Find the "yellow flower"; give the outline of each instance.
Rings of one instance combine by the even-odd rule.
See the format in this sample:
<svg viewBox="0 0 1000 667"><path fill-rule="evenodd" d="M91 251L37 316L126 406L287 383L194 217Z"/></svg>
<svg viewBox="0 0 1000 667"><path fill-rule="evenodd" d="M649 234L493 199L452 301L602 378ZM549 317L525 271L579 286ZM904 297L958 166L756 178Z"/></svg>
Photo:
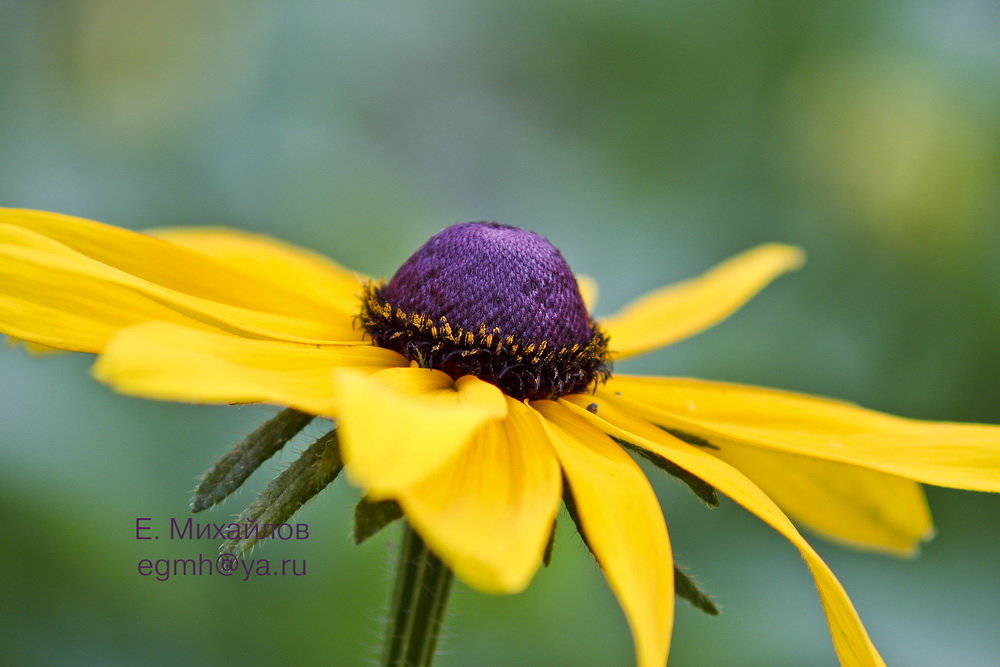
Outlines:
<svg viewBox="0 0 1000 667"><path fill-rule="evenodd" d="M428 546L466 583L483 591L512 594L527 586L540 564L566 487L584 535L628 617L640 666L666 662L673 620L674 568L668 534L655 496L643 473L621 444L678 467L756 514L798 548L815 579L838 656L844 665L883 664L842 586L787 517L841 542L897 554L911 554L933 528L919 482L980 491L1000 491L1000 429L991 426L922 422L879 414L850 404L797 394L701 380L607 375L604 360L630 357L683 339L722 320L779 275L802 264L797 249L775 243L754 248L694 279L653 292L596 325L582 306L575 282L567 289L559 252L529 233L496 225L460 226L473 235L438 252L429 241L386 286L376 284L317 255L265 237L224 229L170 229L141 234L59 214L0 209L0 331L41 351L56 349L100 354L93 374L121 392L150 398L208 403L267 402L337 419L348 476L373 500L394 499ZM446 304L449 320L421 310L426 303ZM454 321L480 313L482 326Z"/></svg>

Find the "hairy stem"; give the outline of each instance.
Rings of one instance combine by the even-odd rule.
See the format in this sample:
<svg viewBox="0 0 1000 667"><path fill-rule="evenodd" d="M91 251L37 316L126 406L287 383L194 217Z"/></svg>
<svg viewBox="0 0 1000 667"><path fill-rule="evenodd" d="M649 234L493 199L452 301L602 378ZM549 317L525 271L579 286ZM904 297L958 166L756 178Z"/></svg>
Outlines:
<svg viewBox="0 0 1000 667"><path fill-rule="evenodd" d="M409 524L404 523L403 535L382 660L383 667L427 667L432 664L435 654L435 649L453 577L451 572L426 546Z"/></svg>

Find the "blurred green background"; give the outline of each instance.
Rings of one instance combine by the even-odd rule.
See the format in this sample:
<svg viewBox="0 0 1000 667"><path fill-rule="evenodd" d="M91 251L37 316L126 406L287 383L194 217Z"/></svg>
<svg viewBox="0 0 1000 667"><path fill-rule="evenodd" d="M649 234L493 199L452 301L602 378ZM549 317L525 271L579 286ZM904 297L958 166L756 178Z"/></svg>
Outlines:
<svg viewBox="0 0 1000 667"><path fill-rule="evenodd" d="M1000 11L993 0L793 2L502 3L313 2L288 0L0 0L0 204L76 214L124 226L223 225L264 232L316 249L358 270L387 275L433 232L458 221L492 219L540 231L558 245L576 270L600 280L602 315L648 289L690 276L755 243L776 240L803 245L810 257L806 270L778 282L724 325L667 350L621 364L619 370L739 381L830 395L914 418L1000 422L1000 41ZM137 560L214 554L216 542L136 542L134 518L185 519L188 496L203 468L274 410L160 404L117 396L88 378L89 359L79 355L39 360L0 350L0 514L5 522L0 560L0 651L6 664L357 664L377 657L394 530L356 549L349 539L355 491L341 479L299 515L313 527L310 541L266 545L256 556L307 559L308 576L241 583L233 578L179 578L163 583L136 574ZM929 488L939 534L913 562L863 554L813 540L846 587L883 656L894 665L994 665L1000 654L1000 497ZM833 665L824 618L806 569L791 546L732 502L710 513L674 482L654 474L678 557L725 608L715 619L679 604L672 656L674 665ZM567 521L562 521L553 562L523 595L495 598L457 587L448 619L440 665L625 665L632 660L631 640L617 604ZM203 518L225 522L295 455L291 452L268 464L239 495Z"/></svg>

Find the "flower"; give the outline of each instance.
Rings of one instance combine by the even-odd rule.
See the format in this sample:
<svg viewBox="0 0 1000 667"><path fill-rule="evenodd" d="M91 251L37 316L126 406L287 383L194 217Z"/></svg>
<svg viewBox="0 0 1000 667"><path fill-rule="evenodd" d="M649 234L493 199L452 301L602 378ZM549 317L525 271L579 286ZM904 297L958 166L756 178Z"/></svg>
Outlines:
<svg viewBox="0 0 1000 667"><path fill-rule="evenodd" d="M718 490L765 521L798 548L815 579L842 664L883 664L840 583L787 517L842 542L893 553L910 554L932 530L920 482L981 491L1000 491L1000 429L991 426L924 422L883 415L846 403L780 391L692 379L610 375L608 363L678 341L722 320L777 276L802 264L802 254L788 245L768 244L739 255L698 278L655 291L598 323L587 309L588 282L581 290L558 250L536 234L492 223L457 224L434 236L385 284L370 281L317 255L261 236L223 229L169 229L142 234L52 213L0 209L0 331L37 349L99 353L93 374L121 392L157 399L213 403L268 402L336 419L348 476L374 501L393 499L429 547L466 583L485 592L513 593L526 587L542 561L560 503L565 499L629 620L639 665L664 664L670 645L675 574L666 526L649 482L626 449L633 449L681 477L709 499Z"/></svg>

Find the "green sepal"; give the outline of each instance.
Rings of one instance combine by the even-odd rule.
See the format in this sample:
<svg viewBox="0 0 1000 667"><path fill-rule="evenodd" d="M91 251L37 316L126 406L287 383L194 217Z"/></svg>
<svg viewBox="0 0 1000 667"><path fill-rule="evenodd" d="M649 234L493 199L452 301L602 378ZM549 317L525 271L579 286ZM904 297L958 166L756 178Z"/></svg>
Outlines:
<svg viewBox="0 0 1000 667"><path fill-rule="evenodd" d="M668 474L683 482L703 503L712 508L718 507L720 503L717 490L699 477L675 464L664 457L627 441L617 438L613 439L627 449L640 455Z"/></svg>
<svg viewBox="0 0 1000 667"><path fill-rule="evenodd" d="M354 517L354 540L356 544L360 544L380 531L388 525L403 516L403 511L397 502L392 500L376 501L371 501L363 497L356 506Z"/></svg>
<svg viewBox="0 0 1000 667"><path fill-rule="evenodd" d="M553 522L548 540L543 554L542 561L544 567L548 567L551 563L554 546L555 535L557 526L557 523L554 519Z"/></svg>
<svg viewBox="0 0 1000 667"><path fill-rule="evenodd" d="M312 421L314 416L288 407L256 429L241 442L223 456L205 473L190 504L192 512L200 512L217 504L242 485L256 469L283 447Z"/></svg>
<svg viewBox="0 0 1000 667"><path fill-rule="evenodd" d="M674 564L674 584L675 594L688 602L698 609L709 615L714 616L719 615L719 610L707 594L700 589L696 582L681 570L678 566ZM568 513L575 525L581 539L592 557L597 560L583 530L574 499L568 484L564 481L563 500Z"/></svg>
<svg viewBox="0 0 1000 667"><path fill-rule="evenodd" d="M719 615L719 610L707 594L701 590L695 581L675 565L674 568L675 594L688 602L693 606L708 615L715 616Z"/></svg>
<svg viewBox="0 0 1000 667"><path fill-rule="evenodd" d="M564 476L563 481L563 500L566 510L574 524L577 532L589 552L596 559L583 528L572 491Z"/></svg>
<svg viewBox="0 0 1000 667"><path fill-rule="evenodd" d="M720 448L702 437L685 432L677 429L660 426L658 427L669 433L678 439L688 444L699 447L704 448L719 450Z"/></svg>
<svg viewBox="0 0 1000 667"><path fill-rule="evenodd" d="M246 527L255 523L259 529L252 534L245 530L240 539L230 539L222 545L221 551L239 556L245 554L261 539L269 537L264 526L276 526L285 522L305 503L331 483L338 475L343 467L338 438L334 429L317 440L295 461L271 482L233 523Z"/></svg>

